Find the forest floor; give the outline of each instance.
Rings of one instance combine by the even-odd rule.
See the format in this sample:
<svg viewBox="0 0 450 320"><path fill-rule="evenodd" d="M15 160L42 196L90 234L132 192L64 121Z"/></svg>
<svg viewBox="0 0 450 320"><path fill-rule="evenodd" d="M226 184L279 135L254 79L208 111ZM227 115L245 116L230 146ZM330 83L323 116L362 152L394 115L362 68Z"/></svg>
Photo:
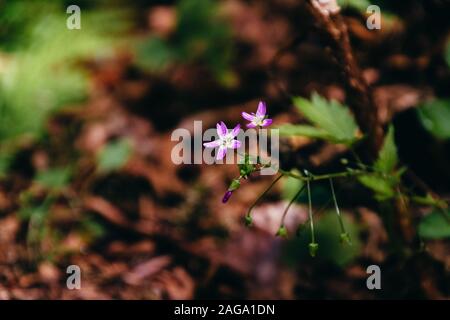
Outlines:
<svg viewBox="0 0 450 320"><path fill-rule="evenodd" d="M272 177L256 177L245 183L226 205L220 200L238 168L230 165L174 165L170 158L172 149L171 132L178 127L193 130L193 120L202 121L203 129L214 128L219 119L231 124L239 122L241 111L253 111L261 98L268 102L268 111L276 123L296 122L299 118L280 86L292 94L308 96L312 91L342 101L345 97L336 66L313 32L297 45L289 46L301 28L311 28L307 19L302 20L295 1L234 1L227 2L225 9L232 22L235 57L232 67L235 75L233 86L224 87L199 65L180 65L159 76L148 75L135 68L130 52L122 51L108 61L86 63L91 79L89 99L84 104L64 107L50 118L46 125L46 140L37 143L24 140L8 177L0 182L0 299L179 299L222 298L281 299L448 298L450 257L448 240L428 241L425 249L403 259L391 254L387 233L369 191L356 191L353 183L339 182L340 200L349 220L358 226L360 240L357 255L344 265L326 260L296 257L297 247L307 245L290 238L286 240L275 237L286 202L283 195L286 184L276 187L254 211L254 226L246 228L242 219L249 206L271 181ZM435 56L435 48L441 45L438 35L431 37L432 27L415 37L418 41L413 43L407 30L424 21L405 20L380 31L369 31L364 26L364 17L350 10L346 17L355 51L364 75L372 86L380 118L385 123L394 118L402 139L402 130L414 130L415 125L408 111L444 88L450 78L441 76L441 63ZM333 170L349 150L303 138L292 138L283 142L282 161L287 168L306 167L315 172ZM132 151L121 169L103 172L96 167L97 152L113 141L127 141ZM398 148L404 150L403 156L442 196L448 194L447 177L432 169L426 171L420 155L416 157L406 133ZM65 185L52 188L33 179L37 171L69 165L75 173ZM383 271L383 291L368 290L366 267L372 264L378 264ZM82 271L82 290L68 290L66 268L70 265L79 265ZM294 204L286 225L291 230L308 217L304 203ZM426 84L419 81L417 75L427 73L430 80ZM418 54L405 55L409 48ZM29 210L32 219L23 219Z"/></svg>

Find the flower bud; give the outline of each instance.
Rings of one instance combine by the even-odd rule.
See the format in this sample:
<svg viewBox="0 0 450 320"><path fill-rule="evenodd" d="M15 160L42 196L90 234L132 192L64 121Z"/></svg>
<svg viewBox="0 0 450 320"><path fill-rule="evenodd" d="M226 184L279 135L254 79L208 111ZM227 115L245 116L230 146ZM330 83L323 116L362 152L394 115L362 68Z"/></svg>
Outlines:
<svg viewBox="0 0 450 320"><path fill-rule="evenodd" d="M248 228L249 227L253 224L253 219L251 215L249 214L248 213L245 217L245 224Z"/></svg>
<svg viewBox="0 0 450 320"><path fill-rule="evenodd" d="M346 244L350 245L352 244L351 241L349 234L346 232L340 234L340 241L342 244Z"/></svg>
<svg viewBox="0 0 450 320"><path fill-rule="evenodd" d="M311 256L311 257L315 257L318 250L319 245L316 243L310 243L309 246L309 252Z"/></svg>
<svg viewBox="0 0 450 320"><path fill-rule="evenodd" d="M276 234L276 236L283 237L281 238L286 238L288 235L288 233L286 228L283 224L278 230Z"/></svg>
<svg viewBox="0 0 450 320"><path fill-rule="evenodd" d="M228 190L223 197L222 202L222 203L226 203L229 200L232 195L232 191Z"/></svg>

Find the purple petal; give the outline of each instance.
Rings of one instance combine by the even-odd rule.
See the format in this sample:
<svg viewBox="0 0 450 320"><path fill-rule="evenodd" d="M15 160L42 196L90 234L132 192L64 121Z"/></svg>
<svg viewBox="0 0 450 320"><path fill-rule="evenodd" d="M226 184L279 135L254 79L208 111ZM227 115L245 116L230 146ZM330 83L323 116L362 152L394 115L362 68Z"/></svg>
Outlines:
<svg viewBox="0 0 450 320"><path fill-rule="evenodd" d="M254 120L255 116L252 115L245 112L242 112L242 116L245 120L252 121Z"/></svg>
<svg viewBox="0 0 450 320"><path fill-rule="evenodd" d="M228 132L228 130L226 126L222 120L220 123L217 123L216 128L217 128L217 132L219 136L220 137L224 137Z"/></svg>
<svg viewBox="0 0 450 320"><path fill-rule="evenodd" d="M220 147L219 147L216 158L217 160L221 160L225 157L227 149L226 147L222 146Z"/></svg>
<svg viewBox="0 0 450 320"><path fill-rule="evenodd" d="M235 137L239 134L240 128L240 124L237 124L233 130L232 130L231 134L234 138Z"/></svg>
<svg viewBox="0 0 450 320"><path fill-rule="evenodd" d="M266 119L262 122L261 126L264 127L271 125L273 121L272 119Z"/></svg>
<svg viewBox="0 0 450 320"><path fill-rule="evenodd" d="M264 116L265 116L266 112L266 103L262 101L260 101L258 107L256 114L256 115L261 117Z"/></svg>
<svg viewBox="0 0 450 320"><path fill-rule="evenodd" d="M242 143L238 140L233 140L232 143L231 148L234 149L240 148L241 144Z"/></svg>
<svg viewBox="0 0 450 320"><path fill-rule="evenodd" d="M251 122L246 125L248 129L249 128L254 128L257 126L252 122Z"/></svg>
<svg viewBox="0 0 450 320"><path fill-rule="evenodd" d="M222 203L226 203L230 198L232 195L232 191L227 191L224 196L222 200Z"/></svg>
<svg viewBox="0 0 450 320"><path fill-rule="evenodd" d="M203 143L203 146L210 148L212 148L216 147L220 145L220 140L214 140L214 141Z"/></svg>

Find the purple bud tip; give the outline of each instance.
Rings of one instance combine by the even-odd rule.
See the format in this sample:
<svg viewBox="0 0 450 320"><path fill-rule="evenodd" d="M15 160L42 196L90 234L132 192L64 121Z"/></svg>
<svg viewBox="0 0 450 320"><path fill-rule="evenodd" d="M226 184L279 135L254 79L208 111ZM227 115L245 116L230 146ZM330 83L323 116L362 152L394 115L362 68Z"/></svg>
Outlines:
<svg viewBox="0 0 450 320"><path fill-rule="evenodd" d="M228 190L225 194L222 200L222 203L226 203L230 198L232 195L232 191Z"/></svg>

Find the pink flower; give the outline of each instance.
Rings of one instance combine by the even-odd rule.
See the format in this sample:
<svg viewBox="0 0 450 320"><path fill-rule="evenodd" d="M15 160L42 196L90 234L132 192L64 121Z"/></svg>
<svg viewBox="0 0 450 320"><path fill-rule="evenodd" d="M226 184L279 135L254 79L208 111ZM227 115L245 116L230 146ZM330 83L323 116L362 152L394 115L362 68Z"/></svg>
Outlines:
<svg viewBox="0 0 450 320"><path fill-rule="evenodd" d="M241 146L241 142L235 139L239 132L240 128L240 123L233 129L229 132L226 126L222 120L221 122L216 125L219 138L216 140L202 144L206 147L211 148L219 147L216 157L217 160L220 160L224 158L228 149L236 149Z"/></svg>
<svg viewBox="0 0 450 320"><path fill-rule="evenodd" d="M250 113L242 112L242 114L243 118L249 121L250 121L247 125L248 128L263 127L269 126L273 121L272 119L266 119L266 103L262 101L260 101L255 115L255 113L248 114Z"/></svg>

